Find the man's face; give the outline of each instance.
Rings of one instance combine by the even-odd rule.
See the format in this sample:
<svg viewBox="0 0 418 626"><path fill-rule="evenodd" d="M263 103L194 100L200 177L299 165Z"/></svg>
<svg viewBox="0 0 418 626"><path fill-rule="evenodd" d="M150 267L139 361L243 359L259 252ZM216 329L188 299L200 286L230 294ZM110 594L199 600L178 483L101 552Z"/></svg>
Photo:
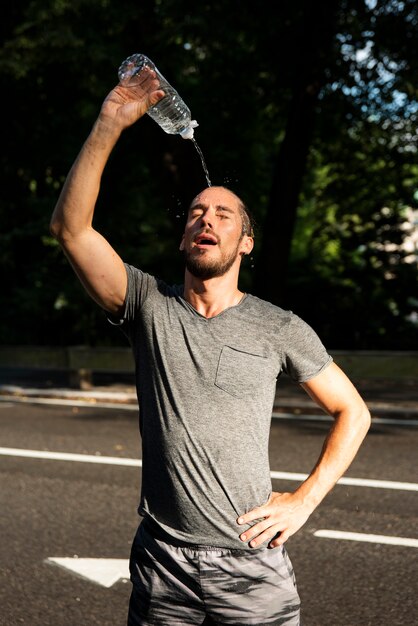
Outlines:
<svg viewBox="0 0 418 626"><path fill-rule="evenodd" d="M239 199L230 191L221 187L211 187L201 192L192 202L189 211L186 225L180 248L184 252L187 270L194 276L204 280L224 275L235 263L240 264L242 254L248 254L252 248L252 239L246 235L242 236L242 220Z"/></svg>

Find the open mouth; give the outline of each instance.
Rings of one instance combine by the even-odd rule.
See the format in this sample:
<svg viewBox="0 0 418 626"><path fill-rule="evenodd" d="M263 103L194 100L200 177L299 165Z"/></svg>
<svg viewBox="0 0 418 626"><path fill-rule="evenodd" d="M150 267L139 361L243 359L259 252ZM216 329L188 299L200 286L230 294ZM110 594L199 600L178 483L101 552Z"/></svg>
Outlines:
<svg viewBox="0 0 418 626"><path fill-rule="evenodd" d="M213 236L205 233L198 235L195 239L194 243L198 246L213 246L217 245L217 241L216 237Z"/></svg>

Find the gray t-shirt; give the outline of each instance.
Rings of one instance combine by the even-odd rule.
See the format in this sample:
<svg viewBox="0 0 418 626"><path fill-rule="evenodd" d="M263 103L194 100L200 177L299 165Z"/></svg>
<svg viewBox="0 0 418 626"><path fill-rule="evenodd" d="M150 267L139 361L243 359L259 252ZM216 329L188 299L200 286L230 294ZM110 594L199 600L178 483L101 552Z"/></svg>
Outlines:
<svg viewBox="0 0 418 626"><path fill-rule="evenodd" d="M142 484L139 514L148 516L173 538L187 543L231 548L250 549L238 539L243 529L236 522L238 516L268 500L272 490L268 451L269 433L277 378L283 370L295 381L303 382L319 374L332 360L315 332L296 315L248 294L236 305L209 319L201 315L184 299L182 286L171 286L127 264L128 288L122 329L128 337L134 351L143 456Z"/></svg>

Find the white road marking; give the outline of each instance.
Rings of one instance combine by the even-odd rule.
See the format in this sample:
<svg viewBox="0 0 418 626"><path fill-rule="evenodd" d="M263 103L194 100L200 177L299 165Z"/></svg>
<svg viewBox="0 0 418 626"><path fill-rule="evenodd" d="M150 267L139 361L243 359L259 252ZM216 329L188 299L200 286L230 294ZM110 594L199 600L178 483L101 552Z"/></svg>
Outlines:
<svg viewBox="0 0 418 626"><path fill-rule="evenodd" d="M294 421L332 422L334 421L332 417L327 415L311 414L301 414L285 413L273 412L272 417L276 419L280 419ZM418 420L411 419L391 418L382 418L373 416L373 411L371 411L372 415L372 424L392 425L413 426L418 426Z"/></svg>
<svg viewBox="0 0 418 626"><path fill-rule="evenodd" d="M0 447L0 455L14 456L41 459L78 462L104 464L126 466L131 466L142 467L142 460L138 459L105 456L99 455L94 455L70 453L33 450L9 448L4 448Z"/></svg>
<svg viewBox="0 0 418 626"><path fill-rule="evenodd" d="M111 402L98 402L94 397L90 401L86 400L67 399L47 398L37 398L13 396L0 396L0 402L5 402L48 405L63 406L73 406L87 408L120 409L138 412L138 404Z"/></svg>
<svg viewBox="0 0 418 626"><path fill-rule="evenodd" d="M418 548L418 539L371 534L366 534L360 533L339 531L325 529L321 530L318 530L313 533L315 537L364 542L375 543Z"/></svg>
<svg viewBox="0 0 418 626"><path fill-rule="evenodd" d="M128 559L119 559L64 557L48 557L45 562L50 564L57 565L85 579L93 582L107 588L111 587L120 580L129 580L130 576ZM418 539L411 538L369 534L321 529L313 533L314 537L360 542L364 542L418 548Z"/></svg>
<svg viewBox="0 0 418 626"><path fill-rule="evenodd" d="M60 566L71 571L84 578L108 588L120 580L129 580L129 561L124 559L71 558L67 557L50 557L46 561ZM0 455L53 460L142 467L142 460L105 456L57 452L9 448L0 447ZM313 532L315 537L377 543L410 547L418 547L418 539L338 531L324 529ZM418 484L343 477L337 483L381 488L418 491ZM306 474L271 471L271 478L302 481L306 478Z"/></svg>
<svg viewBox="0 0 418 626"><path fill-rule="evenodd" d="M129 580L130 576L129 569L129 559L119 559L64 557L65 558L55 557L51 557L45 560L47 563L54 564L71 571L84 578L94 582L104 587L109 588L120 580Z"/></svg>
<svg viewBox="0 0 418 626"><path fill-rule="evenodd" d="M390 489L410 491L418 491L418 483L415 483L381 480L346 477L344 476L338 480L338 484L343 485L366 487L385 489ZM271 477L277 479L301 481L305 480L308 476L308 474L289 473L287 472L271 471Z"/></svg>
<svg viewBox="0 0 418 626"><path fill-rule="evenodd" d="M123 559L63 557L50 557L45 560L46 563L56 565L71 572L85 579L93 582L107 588L111 587L120 580L129 580L130 576L129 569L129 559ZM315 537L383 544L407 547L418 547L418 539L389 536L339 531L324 529L318 530L313 533Z"/></svg>
<svg viewBox="0 0 418 626"><path fill-rule="evenodd" d="M118 409L138 412L138 403L110 402L101 402L94 398L90 400L84 400L57 398L43 398L9 395L0 395L0 404L4 404L7 406L17 403L35 404L61 406L72 406L84 408ZM327 415L321 414L296 414L292 413L272 412L272 419L279 419L297 421L332 422L333 418ZM372 409L372 424L393 425L414 427L418 426L418 420L412 419L388 418L374 417ZM411 410L400 407L398 413L407 412Z"/></svg>
<svg viewBox="0 0 418 626"><path fill-rule="evenodd" d="M137 467L142 467L142 459L137 459L105 456L47 451L20 449L0 447L0 455L52 460L102 464ZM355 486L408 491L418 491L418 483L392 481L346 477L341 477L337 484ZM284 472L278 471L271 471L270 474L273 479L297 481L299 482L305 480L309 474Z"/></svg>

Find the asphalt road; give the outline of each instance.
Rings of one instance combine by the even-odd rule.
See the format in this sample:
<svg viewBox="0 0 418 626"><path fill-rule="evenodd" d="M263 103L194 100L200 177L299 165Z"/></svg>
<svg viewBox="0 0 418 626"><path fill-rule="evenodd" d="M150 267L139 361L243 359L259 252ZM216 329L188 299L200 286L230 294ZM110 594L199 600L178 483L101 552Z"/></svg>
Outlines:
<svg viewBox="0 0 418 626"><path fill-rule="evenodd" d="M141 467L86 462L70 457L66 460L18 456L12 449L77 454L124 459L140 459L140 445L135 412L122 409L37 405L0 402L0 482L1 504L0 529L0 625L7 626L26 624L38 626L124 626L131 583L121 580L108 587L79 576L46 560L53 557L128 559L131 542L139 520L136 512L141 476ZM418 482L417 459L418 427L413 424L380 423L373 426L346 477L360 479L354 485L338 484L299 532L288 541L287 546L295 571L302 603L302 626L412 626L418 623L417 587L418 573ZM317 458L329 424L323 421L297 421L273 419L269 452L272 471L289 473L279 480L273 477L274 490L292 490L297 483L291 473L307 473ZM356 540L323 537L313 534L320 530L360 533ZM384 544L382 537L416 539L403 545ZM387 481L371 487L370 480Z"/></svg>

